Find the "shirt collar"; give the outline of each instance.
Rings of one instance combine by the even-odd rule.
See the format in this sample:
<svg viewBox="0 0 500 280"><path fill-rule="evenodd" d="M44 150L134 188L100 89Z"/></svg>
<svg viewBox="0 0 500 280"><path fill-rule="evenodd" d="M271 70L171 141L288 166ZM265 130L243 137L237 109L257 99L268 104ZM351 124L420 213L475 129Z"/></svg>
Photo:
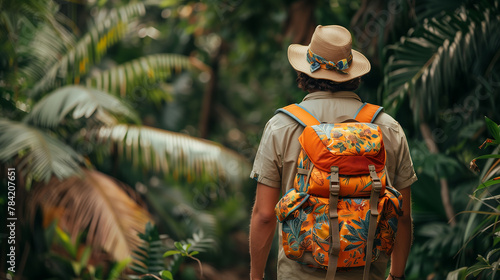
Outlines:
<svg viewBox="0 0 500 280"><path fill-rule="evenodd" d="M328 92L326 91L315 91L317 92L310 93L305 96L303 100L303 101L310 100L321 99L338 98L342 98L355 99L361 101L361 99L356 93L349 91Z"/></svg>

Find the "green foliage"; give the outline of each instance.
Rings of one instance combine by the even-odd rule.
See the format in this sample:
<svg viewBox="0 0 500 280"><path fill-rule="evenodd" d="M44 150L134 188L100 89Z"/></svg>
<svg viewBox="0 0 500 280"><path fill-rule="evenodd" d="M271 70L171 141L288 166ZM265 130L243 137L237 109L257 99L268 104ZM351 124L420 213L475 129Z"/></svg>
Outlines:
<svg viewBox="0 0 500 280"><path fill-rule="evenodd" d="M36 103L31 111L24 120L27 123L39 127L53 129L64 124L63 122L71 112L71 118L76 120L82 118L90 119L92 117L96 117L98 121L107 124L111 124L115 123L114 116L123 116L137 123L141 122L135 112L126 104L121 100L104 92L91 88L70 85L58 89L46 95L43 99Z"/></svg>
<svg viewBox="0 0 500 280"><path fill-rule="evenodd" d="M192 75L184 70L197 74L195 68L206 72L200 74L206 81L210 69L194 58L176 54L166 54L161 42L150 49L136 35L141 26L136 22L146 11L146 4L140 1L85 3L62 2L60 8L55 1L1 1L0 26L7 29L8 33L0 32L0 57L0 128L0 144L8 148L0 151L0 163L18 167L27 183L39 189L54 176L62 180L81 174L84 166L113 172L121 163L136 172L128 182L132 184L149 179L152 174L162 174L167 181L187 182L184 187L188 189L201 183L212 183L222 179L231 181L233 190L238 189L249 168L248 161L220 144L191 137L185 132L181 133L163 130L159 127L142 126L129 124L151 123L149 114L176 98L178 84L169 84L183 72L187 89L193 87ZM108 183L107 188L100 188L102 195L86 204L88 197L98 194L92 186L105 180L92 181L90 176L82 176L84 183L57 194L58 187L45 186L44 190L52 195L48 207L64 205L65 219L80 225L91 223L88 239L96 241L96 229L108 229L110 234L102 234L99 239L104 240L106 246L95 246L84 249L84 258L76 265L66 263L61 265L63 271L86 271L85 265L92 257L89 253L103 250L108 254L115 242L109 237L125 233L134 234L135 230L128 224L117 231L112 220L139 223L143 220L117 215L112 207L96 208L95 203L106 206L117 199L121 184ZM215 246L215 241L203 235L202 228L211 235L215 230L215 217L194 208L191 201L187 199L174 204L176 213L166 212L165 216L192 216L194 222L182 233L191 245L183 257L194 258L193 250L200 252ZM182 254L168 257L167 265L153 262L153 255L147 265L167 280L173 277L166 268L178 269L183 258ZM118 275L126 264L121 261L106 270L112 279ZM119 57L120 50L138 44L137 52L129 52L125 57ZM145 254L140 248L135 254L154 255L154 242ZM74 255L76 245L65 242L69 254ZM137 195L132 189L123 187L134 199ZM100 280L102 269L96 268L95 274ZM155 18L154 13L143 22ZM119 245L123 251L131 247ZM83 18L71 17L72 12ZM117 175L120 180L130 177ZM103 215L111 219L103 222ZM62 181L67 186L73 181ZM72 205L63 203L77 201ZM115 66L115 62L126 62ZM129 104L136 107L138 114ZM109 166L107 160L114 160Z"/></svg>
<svg viewBox="0 0 500 280"><path fill-rule="evenodd" d="M163 185L158 188L150 188L145 195L151 206L162 220L162 225L166 230L167 234L176 239L185 239L189 237L192 232L197 232L201 230L208 235L215 235L218 224L216 216L207 211L209 209L199 209L195 203L197 197L192 197L193 189L186 190L182 186L168 185ZM191 187L196 189L196 186Z"/></svg>
<svg viewBox="0 0 500 280"><path fill-rule="evenodd" d="M216 143L206 140L198 139L185 134L162 130L144 126L138 126L123 124L119 124L112 126L104 126L90 134L96 142L106 144L116 144L118 157L133 161L135 166L142 166L153 171L160 172L176 180L184 178L189 182L212 182L214 178L222 178L237 183L249 169L248 162L239 155L228 149Z"/></svg>
<svg viewBox="0 0 500 280"><path fill-rule="evenodd" d="M306 26L340 24L347 27L355 15L372 22L361 21L359 26L382 27L382 31L370 34L376 48L364 51L374 66L358 92L363 99L374 100L378 82L388 112L393 113L406 130L419 180L412 190L414 201L415 240L409 266L409 278L422 279L434 275L437 280L454 268L453 258L462 247L458 267L470 266L479 253L491 265L498 254L488 257L484 249L496 242L488 237L496 220L490 207L496 199L495 182L490 180L471 184L473 174L464 168L476 154L477 141L485 129L482 114L498 119L498 53L500 37L498 31L498 1L427 1L324 1L307 3L312 9L311 17L292 17L295 1L211 1L207 2L173 1L115 1L59 2L40 0L0 1L0 43L0 142L4 148L0 153L1 163L20 163L30 179L43 180L52 176L69 177L86 164L137 187L156 217L157 227L176 240L192 239L181 243L181 250L171 241L158 237L165 247L154 254L156 244L151 241L133 254L150 264L139 267L164 279L178 278L180 265L191 252L215 247L215 242L201 242L206 239L217 239L222 252L208 261L213 265L235 268L247 259L233 237L237 235L246 242L248 211L255 188L241 188L266 121L278 107L301 100L304 95L295 85L295 75L286 58L286 48L294 35ZM472 213L458 215L456 227L450 227L443 209L438 180L449 180L452 206L458 211L466 209ZM428 123L440 152L431 152L415 129L421 120ZM377 14L398 3L403 7L390 21ZM193 135L200 135L202 120L208 122L207 137L221 144L196 139ZM469 208L466 193L471 193L473 185L480 185ZM383 10L366 10L361 16L355 13L367 3ZM364 45L352 25L355 48ZM207 64L210 70L192 64L194 56ZM375 65L385 65L385 79L380 78ZM477 158L497 162L496 154ZM168 250L179 252L165 259L161 254ZM35 155L31 152L44 143L49 143ZM222 145L235 149L239 155L224 149ZM477 236L465 246L460 241ZM388 44L392 44L384 54L381 49ZM495 145L498 137L484 145ZM148 36L152 29L158 36Z"/></svg>
<svg viewBox="0 0 500 280"><path fill-rule="evenodd" d="M53 175L59 178L66 178L79 173L81 164L83 164L83 160L82 156L56 137L39 129L20 122L16 122L0 118L0 130L3 132L0 135L0 144L3 148L0 152L0 161L15 164L18 168L28 180L43 181L47 182Z"/></svg>
<svg viewBox="0 0 500 280"><path fill-rule="evenodd" d="M165 247L160 239L159 233L157 227L148 222L146 225L144 233L139 233L138 235L142 241L142 243L138 248L138 250L133 250L133 263L131 269L135 272L139 274L152 274L156 273L164 268L164 262L162 257Z"/></svg>
<svg viewBox="0 0 500 280"><path fill-rule="evenodd" d="M180 256L188 257L197 261L200 267L201 272L201 264L199 260L192 256L196 255L201 252L206 252L214 249L216 244L214 239L205 235L203 231L199 231L198 233L193 233L191 238L187 238L185 241L175 242L174 246L176 250L168 250L174 252L171 259L167 264L166 268L174 273L178 271L180 266L185 259ZM175 252L179 250L179 253Z"/></svg>
<svg viewBox="0 0 500 280"><path fill-rule="evenodd" d="M462 212L463 214L470 213L483 216L482 222L477 225L469 236L468 231L464 231L466 241L464 247L474 239L481 237L491 239L493 245L486 254L486 258L480 253L477 258L477 262L467 267L463 267L450 273L447 279L473 279L468 277L487 279L494 279L500 269L500 256L498 253L500 250L498 233L500 229L498 226L500 213L500 195L496 194L498 189L497 187L500 183L500 177L491 178L494 172L488 172L489 175L481 180L482 182L475 190L471 200L472 210ZM500 135L500 131L497 124L486 116L486 121L489 132L496 140ZM498 154L491 154L477 157L472 161L471 166L477 170L476 160L481 159L495 158L498 162ZM499 146L500 144L493 141L495 140L487 139L485 143L492 145ZM471 222L475 216L472 216L470 219Z"/></svg>
<svg viewBox="0 0 500 280"><path fill-rule="evenodd" d="M413 206L412 213L415 225L415 238L410 255L407 274L409 279L441 279L457 267L470 266L478 254L482 254L494 242L486 237L486 232L476 231L482 224L482 215L473 212L470 216L454 214L465 209L472 211L485 210L475 202L462 194L472 192L478 185L473 173L466 170L471 159L477 157L476 147L482 143L478 141L486 129L483 119L484 113L498 119L498 85L500 69L498 65L500 37L496 31L500 26L499 1L416 1L411 14L415 16L416 22L404 36L386 48L384 67L384 76L379 88L387 112L393 115L403 126L409 140L410 149L419 180L412 189ZM480 182L484 188L493 183ZM442 196L448 195L449 203L443 203L447 197ZM469 240L473 234L477 234L475 239Z"/></svg>
<svg viewBox="0 0 500 280"><path fill-rule="evenodd" d="M409 98L410 105L414 115L414 122L432 119L439 112L439 108L447 108L455 98L454 94L461 84L456 82L458 78L474 76L491 75L484 71L500 46L500 42L497 31L500 26L498 2L484 0L456 10L440 14L435 17L426 19L422 25L417 27L410 32L408 36L401 38L401 42L389 47L388 51L392 54L385 68L385 76L383 86L386 108L394 113L402 104L405 99Z"/></svg>
<svg viewBox="0 0 500 280"><path fill-rule="evenodd" d="M132 279L153 279L157 278L173 280L173 277L178 270L180 265L186 257L197 261L201 268L201 262L194 256L206 250L211 248L213 244L213 239L204 237L203 232L193 234L193 238L188 239L187 241L173 242L174 249L165 251L167 247L165 244L169 241L164 238L160 238L156 225L148 223L144 233L140 233L139 236L143 242L138 251L134 251L133 259L134 259L131 269L140 275L128 275ZM171 259L166 263L165 258Z"/></svg>
<svg viewBox="0 0 500 280"><path fill-rule="evenodd" d="M164 253L163 256L165 258L170 256L179 254L184 257L191 257L195 255L199 254L199 251L190 251L191 244L183 244L179 242L175 242L174 244L177 250L170 250Z"/></svg>
<svg viewBox="0 0 500 280"><path fill-rule="evenodd" d="M84 235L80 234L73 242L68 234L59 228L56 223L52 223L50 229L45 232L46 237L49 241L50 246L59 246L64 249L60 253L51 252L46 255L46 261L51 263L52 268L50 271L53 277L60 279L89 280L111 280L120 279L121 274L125 269L132 258L126 258L122 261L109 263L106 272L102 265L95 266L90 263L91 257L93 250L91 246L86 245L82 242Z"/></svg>
<svg viewBox="0 0 500 280"><path fill-rule="evenodd" d="M56 85L73 84L71 83L79 84L82 77L89 71L90 65L93 65L100 61L109 48L115 44L125 36L130 21L145 13L145 8L143 2L136 2L116 9L112 9L102 17L103 19L95 23L76 43L68 44L65 46L57 46L57 35L54 35L54 30L50 28L40 30L43 32L38 32L29 49L32 55L30 63L26 68L22 70L32 81L35 81L30 93L31 96L36 96L45 91L50 89Z"/></svg>
<svg viewBox="0 0 500 280"><path fill-rule="evenodd" d="M99 73L94 73L86 79L86 83L87 87L91 87L99 89L115 95L123 96L134 94L135 91L148 85L154 84L160 81L165 81L172 78L173 74L179 74L184 70L194 70L194 66L191 63L189 57L175 54L152 54L154 55L145 56L125 63ZM171 93L162 90L157 92L151 91L144 94L144 98L148 99L155 103L163 101L168 101L172 98Z"/></svg>

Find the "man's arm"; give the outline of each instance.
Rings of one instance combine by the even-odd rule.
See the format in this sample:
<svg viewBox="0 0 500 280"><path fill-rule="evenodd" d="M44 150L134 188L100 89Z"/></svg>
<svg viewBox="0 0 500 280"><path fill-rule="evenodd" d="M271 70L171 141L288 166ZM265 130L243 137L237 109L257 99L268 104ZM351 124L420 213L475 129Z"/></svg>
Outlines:
<svg viewBox="0 0 500 280"><path fill-rule="evenodd" d="M257 185L256 197L252 213L250 228L250 252L251 264L250 277L252 280L257 279L262 280L264 275L264 271L274 235L277 221L274 210L275 206L279 199L280 192L280 188L273 188L263 184L259 183Z"/></svg>
<svg viewBox="0 0 500 280"><path fill-rule="evenodd" d="M400 217L398 221L398 230L396 234L396 237L393 251L391 255L391 266L390 271L391 275L396 277L400 277L404 276L405 269L412 242L413 234L412 229L413 231L411 212L411 187L409 187L399 190L403 197L403 216ZM390 275L386 280L399 279L397 278L392 278Z"/></svg>

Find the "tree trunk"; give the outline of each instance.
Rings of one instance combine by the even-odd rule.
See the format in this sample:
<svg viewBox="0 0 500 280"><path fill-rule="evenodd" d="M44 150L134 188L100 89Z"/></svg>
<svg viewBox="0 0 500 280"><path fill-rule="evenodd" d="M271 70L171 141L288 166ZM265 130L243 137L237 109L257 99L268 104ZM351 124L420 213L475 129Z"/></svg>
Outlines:
<svg viewBox="0 0 500 280"><path fill-rule="evenodd" d="M314 17L314 12L316 5L315 1L300 0L293 3L291 5L288 9L288 17L285 24L285 37L291 37L291 42L297 44L308 45L310 41L316 27L316 21Z"/></svg>
<svg viewBox="0 0 500 280"><path fill-rule="evenodd" d="M443 206L448 220L451 226L455 227L456 223L454 218L455 214L451 202L449 192L448 181L444 178L440 178L441 194ZM425 142L431 154L438 154L439 150L436 144L433 139L431 131L428 124L425 122L420 123L420 130L423 136Z"/></svg>
<svg viewBox="0 0 500 280"><path fill-rule="evenodd" d="M219 61L221 57L222 51L222 43L211 62L210 67L208 67L200 61L194 59L192 62L197 67L204 70L209 73L210 77L208 84L205 88L199 122L198 129L199 127L199 138L208 138L210 126L210 120L212 116L213 99L217 88Z"/></svg>

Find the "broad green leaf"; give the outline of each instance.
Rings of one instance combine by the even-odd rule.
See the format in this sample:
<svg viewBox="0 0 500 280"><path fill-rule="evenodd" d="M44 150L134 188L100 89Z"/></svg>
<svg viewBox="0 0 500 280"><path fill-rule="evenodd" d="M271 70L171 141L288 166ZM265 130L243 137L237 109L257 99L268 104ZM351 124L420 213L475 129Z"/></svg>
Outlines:
<svg viewBox="0 0 500 280"><path fill-rule="evenodd" d="M476 277L483 271L491 268L489 264L482 262L478 263L477 263L467 269L466 277L467 276L473 275Z"/></svg>
<svg viewBox="0 0 500 280"><path fill-rule="evenodd" d="M500 158L500 154L490 154L481 156L475 158L476 160L479 159L483 159L496 158Z"/></svg>
<svg viewBox="0 0 500 280"><path fill-rule="evenodd" d="M182 252L178 250L170 250L166 252L163 255L163 257L168 257L176 254L180 254Z"/></svg>
<svg viewBox="0 0 500 280"><path fill-rule="evenodd" d="M495 178L496 179L491 179L486 182L481 184L476 188L475 192L477 192L478 191L489 187L500 183L500 180L499 180Z"/></svg>
<svg viewBox="0 0 500 280"><path fill-rule="evenodd" d="M173 280L173 276L171 272L167 270L164 270L160 271L160 274L163 280Z"/></svg>
<svg viewBox="0 0 500 280"><path fill-rule="evenodd" d="M80 263L81 267L86 267L88 266L88 262L90 258L92 252L92 248L89 246L85 246L85 248L80 259Z"/></svg>
<svg viewBox="0 0 500 280"><path fill-rule="evenodd" d="M130 262L131 262L132 258L128 257L130 258L126 258L114 264L112 268L109 273L108 280L114 280L119 278L121 273L125 270Z"/></svg>
<svg viewBox="0 0 500 280"><path fill-rule="evenodd" d="M183 245L179 242L174 242L174 246L180 251L182 251L180 252L184 251Z"/></svg>
<svg viewBox="0 0 500 280"><path fill-rule="evenodd" d="M62 245L65 249L70 255L73 259L76 259L77 247L76 249L70 238L68 234L58 227L56 227L56 233L58 238Z"/></svg>
<svg viewBox="0 0 500 280"><path fill-rule="evenodd" d="M500 140L500 129L498 125L490 119L489 118L485 116L485 119L489 133L496 139L494 140Z"/></svg>
<svg viewBox="0 0 500 280"><path fill-rule="evenodd" d="M448 274L446 280L460 280L465 279L465 275L467 267L462 267L458 269L450 272Z"/></svg>

